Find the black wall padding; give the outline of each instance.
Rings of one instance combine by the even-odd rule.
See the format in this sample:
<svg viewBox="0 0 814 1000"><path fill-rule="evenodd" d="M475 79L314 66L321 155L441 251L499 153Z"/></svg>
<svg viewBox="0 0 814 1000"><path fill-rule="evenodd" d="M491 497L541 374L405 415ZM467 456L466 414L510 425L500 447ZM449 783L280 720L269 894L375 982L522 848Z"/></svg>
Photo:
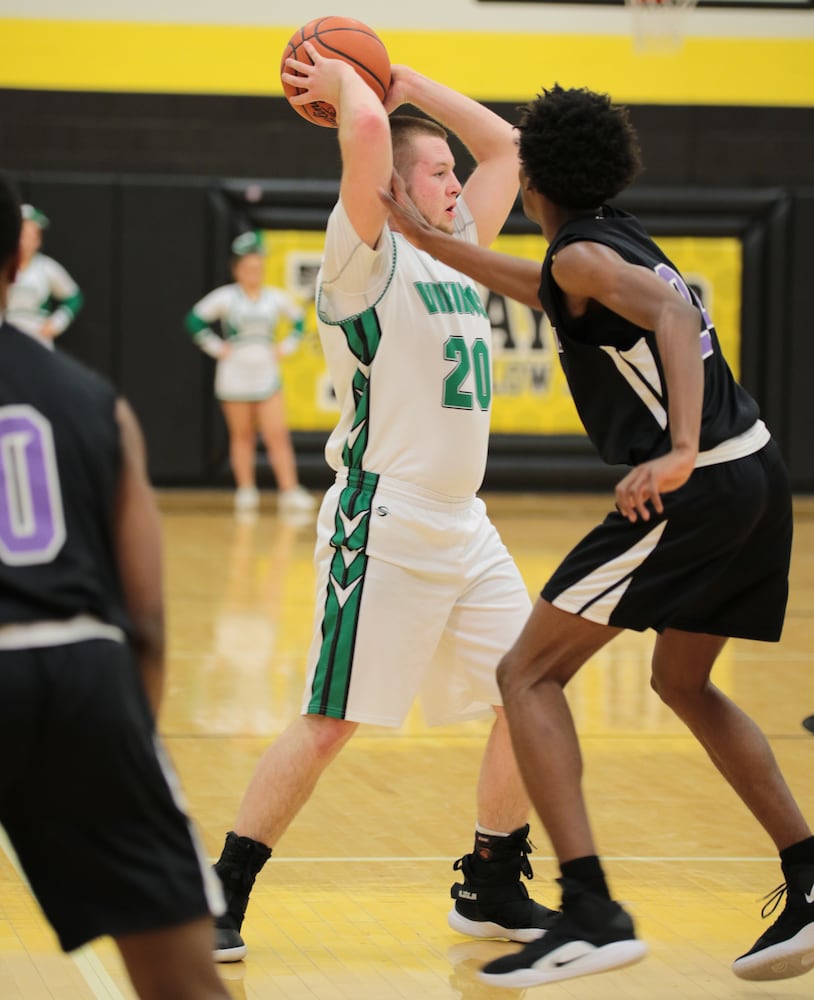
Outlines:
<svg viewBox="0 0 814 1000"><path fill-rule="evenodd" d="M58 345L110 376L134 406L147 437L151 474L157 486L231 486L224 422L213 396L213 363L192 344L182 325L186 312L206 291L228 280L228 246L235 233L248 225L322 229L336 194L336 181L267 179L253 182L252 199L246 199L247 179L116 174L62 174L28 171L15 174L22 196L45 209L52 221L44 249L66 265L85 292L86 307ZM814 188L686 186L659 188L637 185L620 198L620 205L639 215L652 232L663 235L731 235L741 238L743 249L741 378L757 400L788 461L795 490L814 491L814 448L811 444L814 398L809 385L814 363L810 318L814 313L814 243ZM603 467L584 438L495 435L492 441L485 486L497 489L605 489L620 471ZM331 479L322 454L326 432L294 434L301 478L308 486L322 486ZM517 207L506 228L510 232L536 231ZM264 454L258 450L259 481L272 482Z"/></svg>

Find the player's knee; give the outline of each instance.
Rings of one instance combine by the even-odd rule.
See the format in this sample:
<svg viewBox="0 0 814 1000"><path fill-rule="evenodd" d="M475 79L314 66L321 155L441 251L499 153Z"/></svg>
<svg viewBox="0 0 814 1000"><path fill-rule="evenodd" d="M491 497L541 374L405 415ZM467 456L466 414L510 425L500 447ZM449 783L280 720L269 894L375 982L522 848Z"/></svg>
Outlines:
<svg viewBox="0 0 814 1000"><path fill-rule="evenodd" d="M677 678L653 669L650 680L650 686L664 704L674 710L685 704L689 704L704 693L703 686L699 688L693 685L685 678Z"/></svg>
<svg viewBox="0 0 814 1000"><path fill-rule="evenodd" d="M516 687L516 679L518 675L519 666L517 660L510 651L502 657L497 666L496 678L499 690L504 701L511 696Z"/></svg>
<svg viewBox="0 0 814 1000"><path fill-rule="evenodd" d="M357 723L325 716L315 715L311 715L303 717L308 728L312 752L317 759L330 760L349 740L358 727Z"/></svg>
<svg viewBox="0 0 814 1000"><path fill-rule="evenodd" d="M664 704L670 706L677 700L679 693L677 686L659 671L655 669L651 672L650 683L651 688Z"/></svg>

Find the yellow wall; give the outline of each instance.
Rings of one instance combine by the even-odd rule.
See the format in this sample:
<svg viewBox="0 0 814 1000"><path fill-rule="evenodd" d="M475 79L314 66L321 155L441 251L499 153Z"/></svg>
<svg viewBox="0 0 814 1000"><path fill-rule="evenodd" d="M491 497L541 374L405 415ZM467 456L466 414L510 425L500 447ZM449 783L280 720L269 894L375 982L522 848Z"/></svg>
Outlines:
<svg viewBox="0 0 814 1000"><path fill-rule="evenodd" d="M814 39L810 37L688 37L676 53L656 55L636 53L630 35L518 33L514 32L381 30L393 61L408 63L483 101L525 101L552 81L610 92L618 102L641 103L814 106ZM279 58L296 25L266 26L43 20L0 18L5 53L0 69L0 88L263 95L280 95Z"/></svg>

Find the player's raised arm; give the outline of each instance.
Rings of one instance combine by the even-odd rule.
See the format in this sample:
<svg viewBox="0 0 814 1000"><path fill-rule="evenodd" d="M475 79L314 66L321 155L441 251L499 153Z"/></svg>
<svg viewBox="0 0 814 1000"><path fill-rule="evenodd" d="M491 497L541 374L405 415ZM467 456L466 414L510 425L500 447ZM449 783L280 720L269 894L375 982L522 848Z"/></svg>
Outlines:
<svg viewBox="0 0 814 1000"><path fill-rule="evenodd" d="M516 198L519 184L519 168L514 129L508 122L478 102L407 67L394 67L394 74L399 83L401 100L415 105L455 134L466 147L476 161L476 166L463 188L463 195L477 225L479 243L484 247L490 245L503 226Z"/></svg>
<svg viewBox="0 0 814 1000"><path fill-rule="evenodd" d="M536 310L541 310L538 292L540 281L540 265L536 261L500 253L452 236L431 225L421 214L408 194L401 178L394 174L389 189L379 188L379 196L391 213L391 224L409 238L412 243L443 262L493 290L523 303Z"/></svg>
<svg viewBox="0 0 814 1000"><path fill-rule="evenodd" d="M387 216L387 210L376 196L376 190L389 182L393 164L389 124L387 114L379 98L350 65L339 59L324 58L311 43L305 42L304 47L313 65L293 59L286 60L287 72L282 75L282 80L299 88L302 93L289 99L293 105L324 101L336 108L339 142L342 158L341 199L356 232L370 247L375 246Z"/></svg>

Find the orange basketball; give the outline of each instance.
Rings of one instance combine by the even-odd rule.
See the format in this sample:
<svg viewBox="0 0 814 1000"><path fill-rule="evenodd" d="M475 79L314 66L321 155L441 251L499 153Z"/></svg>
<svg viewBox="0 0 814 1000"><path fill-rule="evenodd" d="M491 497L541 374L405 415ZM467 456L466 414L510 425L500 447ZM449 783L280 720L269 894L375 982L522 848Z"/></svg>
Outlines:
<svg viewBox="0 0 814 1000"><path fill-rule="evenodd" d="M323 57L341 59L350 64L382 101L390 86L391 76L390 61L386 48L375 32L364 23L348 17L326 16L311 21L294 33L283 52L279 71L284 72L286 58L295 58L303 62L311 62L302 42L310 41ZM326 102L314 102L304 105L291 105L297 113L316 124L327 127L336 127L335 109ZM303 91L281 80L287 99Z"/></svg>

